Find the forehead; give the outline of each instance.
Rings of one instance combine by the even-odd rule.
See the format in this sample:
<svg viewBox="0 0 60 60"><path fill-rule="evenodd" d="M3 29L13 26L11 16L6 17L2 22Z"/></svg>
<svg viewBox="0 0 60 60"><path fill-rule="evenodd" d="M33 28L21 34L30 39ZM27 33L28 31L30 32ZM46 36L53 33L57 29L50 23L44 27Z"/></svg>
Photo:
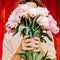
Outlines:
<svg viewBox="0 0 60 60"><path fill-rule="evenodd" d="M37 7L36 3L32 2L27 2L26 4L29 6L36 8Z"/></svg>

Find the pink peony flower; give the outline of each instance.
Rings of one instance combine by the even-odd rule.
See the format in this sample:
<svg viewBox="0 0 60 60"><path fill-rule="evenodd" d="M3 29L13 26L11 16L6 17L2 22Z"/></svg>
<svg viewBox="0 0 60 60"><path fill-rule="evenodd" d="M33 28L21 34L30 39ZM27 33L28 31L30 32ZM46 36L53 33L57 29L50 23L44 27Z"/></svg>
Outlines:
<svg viewBox="0 0 60 60"><path fill-rule="evenodd" d="M49 23L48 18L44 16L40 16L37 20L36 22L38 22L36 23L44 27L44 29L47 29L49 27Z"/></svg>
<svg viewBox="0 0 60 60"><path fill-rule="evenodd" d="M27 12L29 9L29 7L25 4L20 5L20 3L17 8L14 10L18 13L20 13Z"/></svg>
<svg viewBox="0 0 60 60"><path fill-rule="evenodd" d="M25 4L20 5L20 3L17 8L16 7L15 12L20 16L25 16L26 17L28 15L29 11L30 8Z"/></svg>
<svg viewBox="0 0 60 60"><path fill-rule="evenodd" d="M59 32L59 27L57 27L57 23L51 15L48 15L49 25L49 30L53 33L55 34Z"/></svg>
<svg viewBox="0 0 60 60"><path fill-rule="evenodd" d="M14 9L14 10L8 19L8 23L7 21L6 26L9 25L10 28L8 29L7 27L7 30L10 31L9 29L15 27L13 28L16 28L21 22L21 18L22 16L26 18L30 17L28 16L32 17L39 16L39 17L36 22L40 25L44 27L44 29L48 29L50 31L55 34L59 32L59 28L57 27L57 23L56 22L51 15L50 15L48 10L47 9L47 8L38 7L36 8L29 7L29 6L25 4L21 4L20 6L20 3L16 9ZM49 14L49 15L48 16L48 14Z"/></svg>
<svg viewBox="0 0 60 60"><path fill-rule="evenodd" d="M44 27L44 29L48 29L50 31L55 34L59 32L59 28L57 27L57 23L56 22L51 15L47 15L49 16L40 16L37 20L36 22L40 25Z"/></svg>

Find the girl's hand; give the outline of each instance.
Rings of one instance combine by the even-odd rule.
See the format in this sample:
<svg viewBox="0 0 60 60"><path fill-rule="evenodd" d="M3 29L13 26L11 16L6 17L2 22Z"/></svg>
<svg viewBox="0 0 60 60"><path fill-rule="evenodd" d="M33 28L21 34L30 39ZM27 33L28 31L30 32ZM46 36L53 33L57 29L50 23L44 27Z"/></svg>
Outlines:
<svg viewBox="0 0 60 60"><path fill-rule="evenodd" d="M40 52L41 50L41 44L40 39L36 37L32 38L29 38L29 35L28 35L24 36L24 37L22 41L22 50L27 51L28 50L32 50L34 52Z"/></svg>
<svg viewBox="0 0 60 60"><path fill-rule="evenodd" d="M29 35L28 35L24 36L24 37L22 41L22 50L26 51L27 50L33 50L33 42L30 42L33 40L29 38Z"/></svg>
<svg viewBox="0 0 60 60"><path fill-rule="evenodd" d="M41 50L41 45L40 38L36 37L32 38L35 39L31 42L33 42L34 46L33 45L34 49L33 52L40 52Z"/></svg>

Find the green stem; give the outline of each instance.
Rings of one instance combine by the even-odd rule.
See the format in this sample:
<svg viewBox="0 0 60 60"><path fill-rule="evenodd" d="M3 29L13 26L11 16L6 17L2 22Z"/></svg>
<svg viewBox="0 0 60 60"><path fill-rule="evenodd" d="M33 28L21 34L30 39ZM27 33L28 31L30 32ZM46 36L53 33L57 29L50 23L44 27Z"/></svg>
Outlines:
<svg viewBox="0 0 60 60"><path fill-rule="evenodd" d="M29 22L29 26L33 25L32 24L32 21L30 17L28 18Z"/></svg>
<svg viewBox="0 0 60 60"><path fill-rule="evenodd" d="M32 32L30 32L30 36L32 39Z"/></svg>
<svg viewBox="0 0 60 60"><path fill-rule="evenodd" d="M27 60L33 60L33 52L31 51L27 51Z"/></svg>
<svg viewBox="0 0 60 60"><path fill-rule="evenodd" d="M36 28L35 28L34 32L37 30L39 30L37 29L41 27L39 26Z"/></svg>
<svg viewBox="0 0 60 60"><path fill-rule="evenodd" d="M33 52L33 60L36 60L36 58L38 54L39 53Z"/></svg>
<svg viewBox="0 0 60 60"><path fill-rule="evenodd" d="M27 20L25 18L26 26L28 26Z"/></svg>
<svg viewBox="0 0 60 60"><path fill-rule="evenodd" d="M36 16L33 21L32 29L33 28L34 28L37 17L38 16Z"/></svg>
<svg viewBox="0 0 60 60"><path fill-rule="evenodd" d="M28 35L29 31L28 27L26 27L26 35Z"/></svg>

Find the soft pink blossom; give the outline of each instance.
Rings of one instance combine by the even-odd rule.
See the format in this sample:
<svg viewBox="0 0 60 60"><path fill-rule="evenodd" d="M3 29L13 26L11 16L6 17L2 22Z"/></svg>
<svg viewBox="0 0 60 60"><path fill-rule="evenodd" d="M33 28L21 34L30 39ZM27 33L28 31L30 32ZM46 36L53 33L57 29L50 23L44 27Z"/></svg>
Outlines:
<svg viewBox="0 0 60 60"><path fill-rule="evenodd" d="M46 16L41 16L37 19L37 23L42 26L46 29L47 29L53 33L55 34L59 32L59 27L58 29L57 24L53 17L50 15Z"/></svg>
<svg viewBox="0 0 60 60"><path fill-rule="evenodd" d="M49 23L48 18L44 16L40 16L37 20L36 22L38 22L36 23L42 26L46 29L49 27Z"/></svg>
<svg viewBox="0 0 60 60"><path fill-rule="evenodd" d="M44 27L44 29L48 29L50 31L55 34L59 32L59 27L58 29L57 24L53 17L49 14L49 12L47 8L39 7L35 8L29 7L29 6L25 4L21 4L20 6L20 3L16 9L14 9L14 10L8 19L8 22L5 24L8 25L9 23L9 27L14 28L12 27L16 28L21 22L21 18L22 16L26 18L30 16L31 17L39 16L36 22L38 22L36 23ZM7 28L7 30L8 30L8 29Z"/></svg>
<svg viewBox="0 0 60 60"><path fill-rule="evenodd" d="M46 8L41 7L37 7L36 11L37 10L38 15L47 16L48 16L49 12L47 8L45 7Z"/></svg>
<svg viewBox="0 0 60 60"><path fill-rule="evenodd" d="M57 27L57 23L51 15L48 15L49 25L49 30L53 33L55 34L59 32L59 27Z"/></svg>
<svg viewBox="0 0 60 60"><path fill-rule="evenodd" d="M28 6L25 4L20 5L20 3L17 8L16 7L15 12L20 16L24 16L28 15L30 9L29 6Z"/></svg>
<svg viewBox="0 0 60 60"><path fill-rule="evenodd" d="M29 16L32 17L34 17L38 15L36 8L31 8L29 12Z"/></svg>
<svg viewBox="0 0 60 60"><path fill-rule="evenodd" d="M15 10L21 17L21 15L24 16L29 15L31 17L39 16L40 15L47 16L49 13L48 9L46 8L41 7L33 8L25 4L20 5L20 3L17 8Z"/></svg>
<svg viewBox="0 0 60 60"><path fill-rule="evenodd" d="M20 13L27 12L29 9L29 7L25 4L20 5L20 3L17 8L14 10L18 13Z"/></svg>
<svg viewBox="0 0 60 60"><path fill-rule="evenodd" d="M12 21L10 22L15 21L19 23L21 22L21 19L18 14L17 14L14 10L10 16L9 15L8 21Z"/></svg>

